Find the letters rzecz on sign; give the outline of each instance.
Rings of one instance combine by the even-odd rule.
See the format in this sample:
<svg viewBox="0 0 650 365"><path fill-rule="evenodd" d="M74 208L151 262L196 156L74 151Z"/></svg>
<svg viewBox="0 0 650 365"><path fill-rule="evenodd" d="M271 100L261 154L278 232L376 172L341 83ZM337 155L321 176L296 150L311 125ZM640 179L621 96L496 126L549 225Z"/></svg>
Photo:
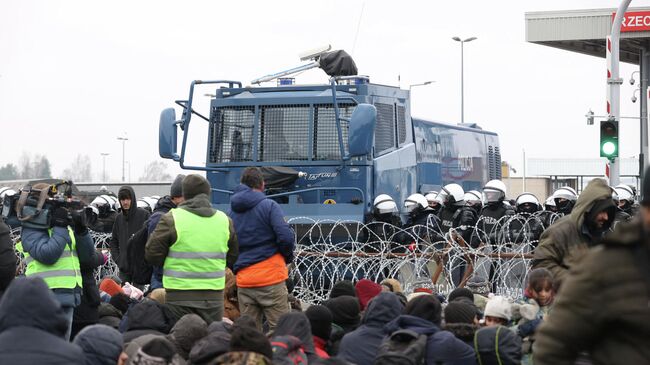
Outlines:
<svg viewBox="0 0 650 365"><path fill-rule="evenodd" d="M625 13L621 27L621 32L629 32L646 31L650 31L650 11L640 11L638 12L629 12ZM612 22L616 14L614 12L612 15Z"/></svg>

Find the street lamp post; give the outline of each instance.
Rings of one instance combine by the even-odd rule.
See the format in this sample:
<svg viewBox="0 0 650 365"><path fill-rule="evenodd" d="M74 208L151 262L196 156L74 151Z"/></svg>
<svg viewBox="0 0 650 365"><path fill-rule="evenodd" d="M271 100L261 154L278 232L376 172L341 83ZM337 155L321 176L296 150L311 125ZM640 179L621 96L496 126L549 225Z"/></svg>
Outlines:
<svg viewBox="0 0 650 365"><path fill-rule="evenodd" d="M103 159L103 166L102 181L105 182L106 182L106 176L105 163L106 157L110 154L108 153L100 153Z"/></svg>
<svg viewBox="0 0 650 365"><path fill-rule="evenodd" d="M122 182L126 181L125 180L125 144L128 139L127 137L117 137L117 141L118 140L122 141L122 145L123 149L122 154Z"/></svg>
<svg viewBox="0 0 650 365"><path fill-rule="evenodd" d="M432 80L433 81L426 81L422 83L413 84L409 85L409 90L410 92L413 87L422 86L428 85L437 82Z"/></svg>
<svg viewBox="0 0 650 365"><path fill-rule="evenodd" d="M477 39L476 37L472 37L462 40L458 37L451 38L455 41L460 42L461 46L461 123L464 123L464 43L469 42L470 42Z"/></svg>

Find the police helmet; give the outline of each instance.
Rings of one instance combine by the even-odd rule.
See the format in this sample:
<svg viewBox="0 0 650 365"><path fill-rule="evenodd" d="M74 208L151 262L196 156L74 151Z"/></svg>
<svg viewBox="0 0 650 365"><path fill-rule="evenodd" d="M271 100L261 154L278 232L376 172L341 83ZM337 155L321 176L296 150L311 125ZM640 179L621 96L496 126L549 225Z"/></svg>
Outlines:
<svg viewBox="0 0 650 365"><path fill-rule="evenodd" d="M0 201L4 199L5 196L11 196L16 194L16 191L9 187L3 187L1 188L0 189Z"/></svg>
<svg viewBox="0 0 650 365"><path fill-rule="evenodd" d="M617 194L619 198L619 200L625 200L630 202L631 203L635 202L634 201L634 193L632 189L627 185L623 184L618 184L614 189L614 190Z"/></svg>
<svg viewBox="0 0 650 365"><path fill-rule="evenodd" d="M574 189L568 186L565 186L558 189L553 193L553 197L557 205L557 199L566 199L572 201L578 200L577 199L578 195Z"/></svg>
<svg viewBox="0 0 650 365"><path fill-rule="evenodd" d="M444 186L435 199L441 204L446 205L463 205L464 203L463 199L465 194L463 188L459 184L453 183Z"/></svg>
<svg viewBox="0 0 650 365"><path fill-rule="evenodd" d="M549 207L556 207L556 206L553 194L546 199L546 200L544 204L545 205L545 209L549 209Z"/></svg>
<svg viewBox="0 0 650 365"><path fill-rule="evenodd" d="M483 202L482 198L482 194L479 191L475 190L470 190L464 194L463 200L467 203L472 205Z"/></svg>
<svg viewBox="0 0 650 365"><path fill-rule="evenodd" d="M516 202L516 208L518 212L529 213L533 213L539 211L541 208L539 201L533 193L525 192L517 197Z"/></svg>
<svg viewBox="0 0 650 365"><path fill-rule="evenodd" d="M438 193L437 191L431 191L427 193L426 192L425 197L429 204L434 203L438 203L436 200Z"/></svg>
<svg viewBox="0 0 650 365"><path fill-rule="evenodd" d="M505 184L499 180L491 180L484 186L483 191L484 199L488 204L500 202L504 200L507 192Z"/></svg>
<svg viewBox="0 0 650 365"><path fill-rule="evenodd" d="M392 197L386 194L379 194L374 200L373 206L376 213L378 214L397 213L398 211L397 205L395 201L394 201Z"/></svg>
<svg viewBox="0 0 650 365"><path fill-rule="evenodd" d="M408 213L411 213L428 208L428 202L424 195L417 193L411 195L405 200L404 205L405 208Z"/></svg>

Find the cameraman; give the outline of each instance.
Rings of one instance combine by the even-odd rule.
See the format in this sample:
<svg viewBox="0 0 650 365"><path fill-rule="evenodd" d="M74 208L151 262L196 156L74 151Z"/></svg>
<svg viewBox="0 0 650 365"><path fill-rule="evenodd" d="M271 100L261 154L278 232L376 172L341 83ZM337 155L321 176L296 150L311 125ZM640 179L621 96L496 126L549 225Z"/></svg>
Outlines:
<svg viewBox="0 0 650 365"><path fill-rule="evenodd" d="M95 254L95 246L86 226L84 212L72 211L60 205L51 212L51 229L28 228L23 226L21 234L22 248L27 266L25 276L42 277L62 306L68 319L68 327L66 333L66 340L70 337L74 308L80 304L83 286L80 265L90 263ZM33 186L32 190L37 194L43 189L47 189L51 197L50 184L39 183Z"/></svg>

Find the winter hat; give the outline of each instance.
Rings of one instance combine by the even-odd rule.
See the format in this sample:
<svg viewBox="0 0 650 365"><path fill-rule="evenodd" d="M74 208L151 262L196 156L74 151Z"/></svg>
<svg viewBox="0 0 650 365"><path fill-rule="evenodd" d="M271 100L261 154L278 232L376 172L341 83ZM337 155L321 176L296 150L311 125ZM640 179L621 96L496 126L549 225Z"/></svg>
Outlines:
<svg viewBox="0 0 650 365"><path fill-rule="evenodd" d="M205 194L209 196L211 191L211 187L209 183L203 176L196 174L190 174L183 179L182 184L182 189L183 197L187 200L191 199L200 194Z"/></svg>
<svg viewBox="0 0 650 365"><path fill-rule="evenodd" d="M230 365L254 364L257 365L274 365L270 358L255 352L238 351L240 352L229 352L218 357L215 361L209 364Z"/></svg>
<svg viewBox="0 0 650 365"><path fill-rule="evenodd" d="M371 299L377 295L382 292L381 286L367 279L361 279L355 286L355 288L362 312L367 306Z"/></svg>
<svg viewBox="0 0 650 365"><path fill-rule="evenodd" d="M483 296L487 296L490 292L490 284L484 277L479 275L475 275L470 278L466 284L466 287L474 294L482 295Z"/></svg>
<svg viewBox="0 0 650 365"><path fill-rule="evenodd" d="M458 298L463 297L467 298L471 301L475 300L474 299L474 296L471 290L466 288L456 288L449 294L448 298L448 302L451 302Z"/></svg>
<svg viewBox="0 0 650 365"><path fill-rule="evenodd" d="M502 296L494 296L488 300L484 313L485 316L487 316L504 319L510 321L512 317L512 306L510 302L506 298Z"/></svg>
<svg viewBox="0 0 650 365"><path fill-rule="evenodd" d="M355 326L359 324L360 318L360 308L358 300L355 297L344 295L330 300L324 303L331 313L333 318L333 323L342 326Z"/></svg>
<svg viewBox="0 0 650 365"><path fill-rule="evenodd" d="M462 323L473 324L476 316L476 308L472 305L467 303L462 300L459 300L450 302L444 309L445 318L445 322L449 324L454 323Z"/></svg>
<svg viewBox="0 0 650 365"><path fill-rule="evenodd" d="M233 329L230 344L230 351L249 351L258 353L272 359L273 353L271 345L266 336L255 328L244 326L238 326Z"/></svg>
<svg viewBox="0 0 650 365"><path fill-rule="evenodd" d="M520 365L522 357L522 347L520 337L514 332L503 326L493 326L482 328L475 333L474 338L474 347L480 364L487 365L495 364L504 365Z"/></svg>
<svg viewBox="0 0 650 365"><path fill-rule="evenodd" d="M441 304L435 296L431 295L422 295L408 302L404 312L405 314L415 316L429 321L440 327L442 310Z"/></svg>
<svg viewBox="0 0 650 365"><path fill-rule="evenodd" d="M225 332L214 332L196 342L196 343L192 348L189 354L189 359L188 363L197 365L204 364L213 364L212 360L221 355L227 353L230 349L230 343L231 337L229 333Z"/></svg>
<svg viewBox="0 0 650 365"><path fill-rule="evenodd" d="M221 332L230 334L232 332L233 326L232 324L222 321L216 321L209 324L208 328L208 332L210 333Z"/></svg>
<svg viewBox="0 0 650 365"><path fill-rule="evenodd" d="M84 327L74 338L73 343L80 346L85 355L85 363L89 365L115 365L122 351L123 343L122 334L115 329L105 325L99 324Z"/></svg>
<svg viewBox="0 0 650 365"><path fill-rule="evenodd" d="M170 190L170 195L172 198L177 197L181 197L183 196L182 185L183 180L186 176L183 174L178 174L171 185Z"/></svg>
<svg viewBox="0 0 650 365"><path fill-rule="evenodd" d="M112 306L119 310L122 314L126 313L129 307L130 299L127 295L122 293L119 293L113 296L112 296L109 302Z"/></svg>
<svg viewBox="0 0 650 365"><path fill-rule="evenodd" d="M330 293L330 299L346 295L349 296L356 297L356 293L355 288L351 281L346 280L342 280L335 283Z"/></svg>
<svg viewBox="0 0 650 365"><path fill-rule="evenodd" d="M137 351L133 357L129 357L128 364L139 365L165 365L177 363L174 355L176 355L174 345L167 339L161 336L155 336L147 342L141 347Z"/></svg>
<svg viewBox="0 0 650 365"><path fill-rule="evenodd" d="M389 279L385 279L381 282L381 286L382 285L389 287L391 292L397 293L402 291L401 285L399 281L395 279L387 278Z"/></svg>
<svg viewBox="0 0 650 365"><path fill-rule="evenodd" d="M247 315L243 315L236 319L233 324L232 328L239 327L244 327L257 328L257 324L255 320L251 316Z"/></svg>
<svg viewBox="0 0 650 365"><path fill-rule="evenodd" d="M207 323L199 316L195 314L187 314L179 319L171 330L169 335L167 337L175 346L177 352L183 359L187 359L190 351L196 342L208 334L207 327Z"/></svg>
<svg viewBox="0 0 650 365"><path fill-rule="evenodd" d="M331 313L329 309L322 305L312 305L307 309L305 313L309 320L311 327L312 334L324 340L329 340L332 328L332 324L333 318Z"/></svg>
<svg viewBox="0 0 650 365"><path fill-rule="evenodd" d="M112 297L113 296L118 293L123 293L123 291L119 284L118 284L113 280L109 278L104 278L101 282L99 287L99 291L100 290L106 293Z"/></svg>

